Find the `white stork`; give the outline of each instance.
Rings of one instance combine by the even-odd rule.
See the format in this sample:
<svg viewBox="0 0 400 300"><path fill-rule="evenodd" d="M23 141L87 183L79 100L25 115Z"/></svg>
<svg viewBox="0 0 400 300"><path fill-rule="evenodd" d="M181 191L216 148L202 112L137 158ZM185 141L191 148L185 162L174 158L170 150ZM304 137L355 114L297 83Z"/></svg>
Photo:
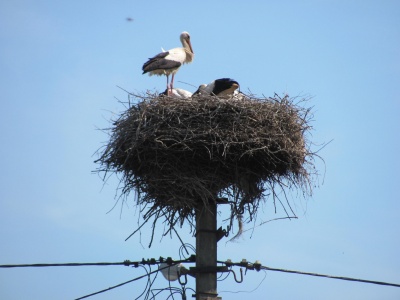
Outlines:
<svg viewBox="0 0 400 300"><path fill-rule="evenodd" d="M172 90L167 89L162 93L159 95L167 96L167 95L175 98L186 99L190 98L192 95L192 93L186 90L181 89L177 88L173 88Z"/></svg>
<svg viewBox="0 0 400 300"><path fill-rule="evenodd" d="M233 96L239 92L235 91L239 88L239 83L236 81L232 79L228 78L220 78L222 79L217 79L208 84L209 85L204 84L200 85L198 89L194 94L193 92L193 96L198 95L213 95L221 97L226 97Z"/></svg>
<svg viewBox="0 0 400 300"><path fill-rule="evenodd" d="M151 76L152 75L166 75L167 79L167 84L168 96L172 93L174 78L175 73L177 72L181 65L185 63L189 63L193 60L194 54L190 40L190 36L188 32L182 32L180 36L180 40L182 44L183 48L174 48L170 50L164 52L164 51L151 58L142 66L143 74L147 73ZM169 85L169 75L172 74L171 82Z"/></svg>

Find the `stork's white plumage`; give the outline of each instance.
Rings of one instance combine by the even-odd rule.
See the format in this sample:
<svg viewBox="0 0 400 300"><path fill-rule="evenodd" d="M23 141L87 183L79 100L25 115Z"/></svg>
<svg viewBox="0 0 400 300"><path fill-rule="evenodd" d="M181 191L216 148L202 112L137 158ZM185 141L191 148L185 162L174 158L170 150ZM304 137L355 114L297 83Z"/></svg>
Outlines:
<svg viewBox="0 0 400 300"><path fill-rule="evenodd" d="M180 40L182 44L183 48L174 48L170 50L162 52L151 58L142 66L143 74L148 73L151 75L166 75L167 79L167 85L168 95L170 95L173 88L174 76L182 64L189 63L193 60L194 54L190 40L190 36L188 32L182 32L180 36ZM169 75L173 74L172 75L171 83L169 85Z"/></svg>
<svg viewBox="0 0 400 300"><path fill-rule="evenodd" d="M162 95L167 96L167 95L175 98L186 99L190 98L192 95L192 93L186 90L181 89L177 88L173 88L172 90L166 89L163 93L159 94Z"/></svg>

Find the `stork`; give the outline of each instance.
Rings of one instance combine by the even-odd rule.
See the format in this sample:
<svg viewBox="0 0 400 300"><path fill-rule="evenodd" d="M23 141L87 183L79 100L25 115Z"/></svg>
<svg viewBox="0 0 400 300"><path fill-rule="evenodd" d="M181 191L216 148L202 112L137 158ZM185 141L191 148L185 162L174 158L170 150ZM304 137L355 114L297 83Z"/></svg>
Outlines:
<svg viewBox="0 0 400 300"><path fill-rule="evenodd" d="M159 95L167 96L171 96L175 98L185 99L189 99L192 95L192 93L186 90L185 90L178 88L174 88L171 90L167 89L162 93Z"/></svg>
<svg viewBox="0 0 400 300"><path fill-rule="evenodd" d="M170 50L162 52L151 58L142 66L143 74L147 73L151 76L152 75L166 75L167 79L167 87L168 95L171 95L173 87L174 80L174 76L182 64L189 63L193 60L194 54L191 43L189 33L185 31L181 33L180 38L183 48L174 48ZM169 85L169 75L173 74L172 75L171 83Z"/></svg>
<svg viewBox="0 0 400 300"><path fill-rule="evenodd" d="M217 79L208 84L209 85L204 84L200 85L198 89L194 94L193 92L193 96L198 95L213 95L221 97L231 97L238 93L236 90L239 88L239 83L236 81L232 79L228 78L220 78L222 79Z"/></svg>

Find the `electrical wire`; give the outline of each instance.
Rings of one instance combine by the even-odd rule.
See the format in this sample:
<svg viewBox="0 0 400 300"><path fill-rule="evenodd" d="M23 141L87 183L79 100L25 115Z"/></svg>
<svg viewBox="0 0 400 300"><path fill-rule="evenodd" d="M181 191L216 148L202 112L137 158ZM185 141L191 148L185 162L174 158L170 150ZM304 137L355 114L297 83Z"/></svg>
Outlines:
<svg viewBox="0 0 400 300"><path fill-rule="evenodd" d="M138 280L146 277L154 273L159 271L157 270L154 271L146 274L135 278L125 282L119 284L108 288L106 289L100 290L100 291L89 294L75 299L76 300L84 299L101 293L106 292L108 291L124 285Z"/></svg>
<svg viewBox="0 0 400 300"><path fill-rule="evenodd" d="M15 268L38 267L66 267L89 266L115 266L119 265L139 267L140 266L146 270L146 274L108 288L75 299L76 300L84 299L116 288L124 285L147 277L147 282L145 290L139 297L146 293L146 299L152 299L162 291L161 289L155 295L152 291L158 291L151 289L156 278L151 279L151 275L159 272L159 271L181 263L195 263L195 255L192 255L185 259L173 260L169 257L165 259L161 257L159 260L154 259L150 259L132 262L128 260L121 262L108 262L86 263L54 263L42 264L10 264L0 265L0 268ZM400 284L378 281L339 276L328 275L316 273L274 268L264 266L257 262L255 263L250 263L245 260L236 263L229 261L217 261L217 263L225 264L229 268L236 266L245 268L246 270L269 271L273 271L326 278L364 283L398 287L400 287ZM188 253L187 248L195 252L194 247L189 244L183 244L180 249L180 258L185 257L184 252ZM155 265L166 261L168 265L162 268L158 268L157 270L151 271L151 265ZM170 294L167 298L174 297L173 294L181 293L173 287L169 285ZM218 279L221 280L225 280L222 275ZM149 270L144 267L147 265Z"/></svg>
<svg viewBox="0 0 400 300"><path fill-rule="evenodd" d="M267 267L265 266L261 266L261 269L266 270L272 271L276 271L288 273L292 273L296 274L305 275L335 279L343 280L348 281L352 281L365 283L390 286L396 287L400 287L400 284L390 283L386 282L369 280L361 279L346 277L329 275L314 273L298 271L281 269Z"/></svg>
<svg viewBox="0 0 400 300"><path fill-rule="evenodd" d="M86 263L55 263L23 264L14 264L0 265L0 268L15 268L38 267L64 267L91 266L108 266L115 265L134 266L135 268L140 267L145 268L146 274L127 281L97 292L89 294L79 298L76 298L76 300L83 299L111 290L124 285L147 277L147 281L146 286L144 290L139 297L139 298L145 294L145 298L148 299L150 295L153 285L157 277L159 271L184 262L187 263L195 263L195 254L187 258L178 260L173 260L169 257L165 259L161 257L157 260L153 258L145 260L137 261L132 262L126 259L124 262L108 262ZM155 265L164 262L166 262L168 265L162 268L158 268L157 270L151 271L151 265ZM180 255L182 258L184 247L189 246L193 251L194 247L186 244L180 250ZM156 274L152 280L151 276L152 274ZM150 269L148 271L145 266L146 266ZM169 286L169 290L173 287ZM174 297L173 296L173 292L170 296Z"/></svg>
<svg viewBox="0 0 400 300"><path fill-rule="evenodd" d="M194 262L192 258L190 257L183 259L177 260L173 260L170 258L165 259L161 257L159 260L154 259L154 258L146 260L142 259L141 261L132 261L126 260L122 262L105 262L83 263L48 263L26 264L8 264L0 265L0 268L12 268L35 267L66 267L87 266L110 266L114 265L115 266L119 265L139 267L137 266L142 265L154 265L164 261L167 262L173 263Z"/></svg>
<svg viewBox="0 0 400 300"><path fill-rule="evenodd" d="M229 267L232 266L238 266L246 268L246 270L255 270L260 271L258 270L276 271L310 276L323 277L333 279L343 280L350 281L366 283L373 284L391 286L396 287L400 287L400 284L390 283L381 281L377 281L362 279L347 277L330 275L315 273L299 271L274 268L260 265L262 264L256 263L253 264L246 261L243 261L238 263L234 263L230 261L222 262L224 261L218 261L218 263L225 263L225 265Z"/></svg>
<svg viewBox="0 0 400 300"><path fill-rule="evenodd" d="M111 290L129 283L139 280L143 278L148 277L152 274L159 272L159 271L170 267L169 265L163 268L157 269L148 273L146 269L146 274L135 278L130 280L102 290L86 295L82 297L76 298L75 300L85 299L86 298ZM175 263L170 266L176 265L178 263Z"/></svg>
<svg viewBox="0 0 400 300"><path fill-rule="evenodd" d="M128 266L132 264L132 265L136 263L138 264L142 262L138 261L140 262L134 262L127 261L123 262L107 262L87 263L53 263L25 264L12 264L0 265L0 268L10 268L31 267L62 267L81 266L101 266L120 265L124 265Z"/></svg>
<svg viewBox="0 0 400 300"><path fill-rule="evenodd" d="M75 299L76 300L88 298L88 297L102 293L121 286L140 279L147 277L148 279L145 289L141 296L146 292L146 299L148 299L153 284L158 274L158 272L162 270L178 264L184 262L188 263L193 262L193 256L187 259L181 260L173 260L170 258L165 259L161 257L158 261L154 259L150 259L146 260L143 259L139 262L135 262L125 261L123 265L129 265L133 264L136 268L138 265L138 263L142 265L148 265L149 271L148 272L146 268L146 274L133 279L122 283L94 293ZM166 262L169 264L166 266L158 269L151 272L151 265L158 264L162 262ZM152 281L150 275L155 274L153 273L157 273L155 278Z"/></svg>
<svg viewBox="0 0 400 300"><path fill-rule="evenodd" d="M267 273L264 269L263 272L264 270L264 276L263 278L255 288L251 290L247 291L219 291L219 293L251 293L255 291L259 288L266 278L267 277Z"/></svg>
<svg viewBox="0 0 400 300"><path fill-rule="evenodd" d="M148 288L150 282L149 278L150 278L149 272L146 268L145 266L139 266L142 267L146 272L148 277L149 277L147 281L146 285L142 293L136 298L134 299L137 300L148 290Z"/></svg>
<svg viewBox="0 0 400 300"><path fill-rule="evenodd" d="M185 259L189 259L190 255L188 249L189 249L193 252L194 256L196 254L196 250L194 246L188 243L184 243L180 246L179 251L179 255L180 259L184 258ZM187 254L186 256L184 253L183 253L184 249Z"/></svg>
<svg viewBox="0 0 400 300"><path fill-rule="evenodd" d="M148 279L149 287L147 291L145 300L148 300L150 295L151 290L152 292L152 287L159 273L157 272L153 279L154 280L150 280L150 275ZM136 298L139 299L139 298L140 297ZM163 269L165 268L160 268Z"/></svg>
<svg viewBox="0 0 400 300"><path fill-rule="evenodd" d="M223 281L227 279L231 273L232 272L220 272L222 273L218 276L217 277L217 281ZM229 270L233 269L230 266Z"/></svg>

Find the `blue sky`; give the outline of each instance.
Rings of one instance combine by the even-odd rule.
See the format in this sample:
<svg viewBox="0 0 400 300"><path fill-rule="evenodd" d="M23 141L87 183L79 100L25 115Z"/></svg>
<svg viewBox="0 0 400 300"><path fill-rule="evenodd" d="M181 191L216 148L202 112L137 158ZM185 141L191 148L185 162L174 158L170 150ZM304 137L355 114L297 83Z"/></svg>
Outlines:
<svg viewBox="0 0 400 300"><path fill-rule="evenodd" d="M312 197L306 201L293 195L291 200L299 219L270 222L247 233L234 243L219 242L218 259L260 261L266 266L400 283L400 217L399 185L400 121L400 3L396 1L177 1L173 2L137 1L49 1L5 0L0 3L0 83L2 111L0 122L2 137L0 152L2 168L0 179L0 264L29 263L118 261L165 256L178 257L179 241L157 233L153 248L147 249L149 227L125 242L125 238L136 228L139 216L133 199L109 211L114 206L118 178L112 176L106 184L95 173L95 151L107 141L107 134L97 129L109 127L109 120L125 108L117 101L128 97L117 85L131 92L163 91L166 78L141 75L141 65L161 50L179 46L179 33L190 31L195 57L193 64L183 66L176 76L175 86L194 91L194 87L221 77L231 77L239 82L242 90L272 97L273 93L312 97L308 104L314 107L313 142L319 144L334 140L320 152L325 162L317 161L317 168L323 175ZM142 275L144 271L123 267L82 267L78 268L0 269L0 298L5 299L73 299ZM395 288L272 272L267 272L265 279L253 293L229 293L221 291L251 291L259 285L265 274L249 272L241 285L230 278L220 283L218 288L223 299L240 299L244 297L278 299L400 299L400 288ZM91 299L133 299L141 293L145 282L140 281L97 296ZM282 210L275 214L268 200L256 223L282 216ZM179 233L187 243L195 243L185 226ZM154 288L166 287L166 281L158 278Z"/></svg>

